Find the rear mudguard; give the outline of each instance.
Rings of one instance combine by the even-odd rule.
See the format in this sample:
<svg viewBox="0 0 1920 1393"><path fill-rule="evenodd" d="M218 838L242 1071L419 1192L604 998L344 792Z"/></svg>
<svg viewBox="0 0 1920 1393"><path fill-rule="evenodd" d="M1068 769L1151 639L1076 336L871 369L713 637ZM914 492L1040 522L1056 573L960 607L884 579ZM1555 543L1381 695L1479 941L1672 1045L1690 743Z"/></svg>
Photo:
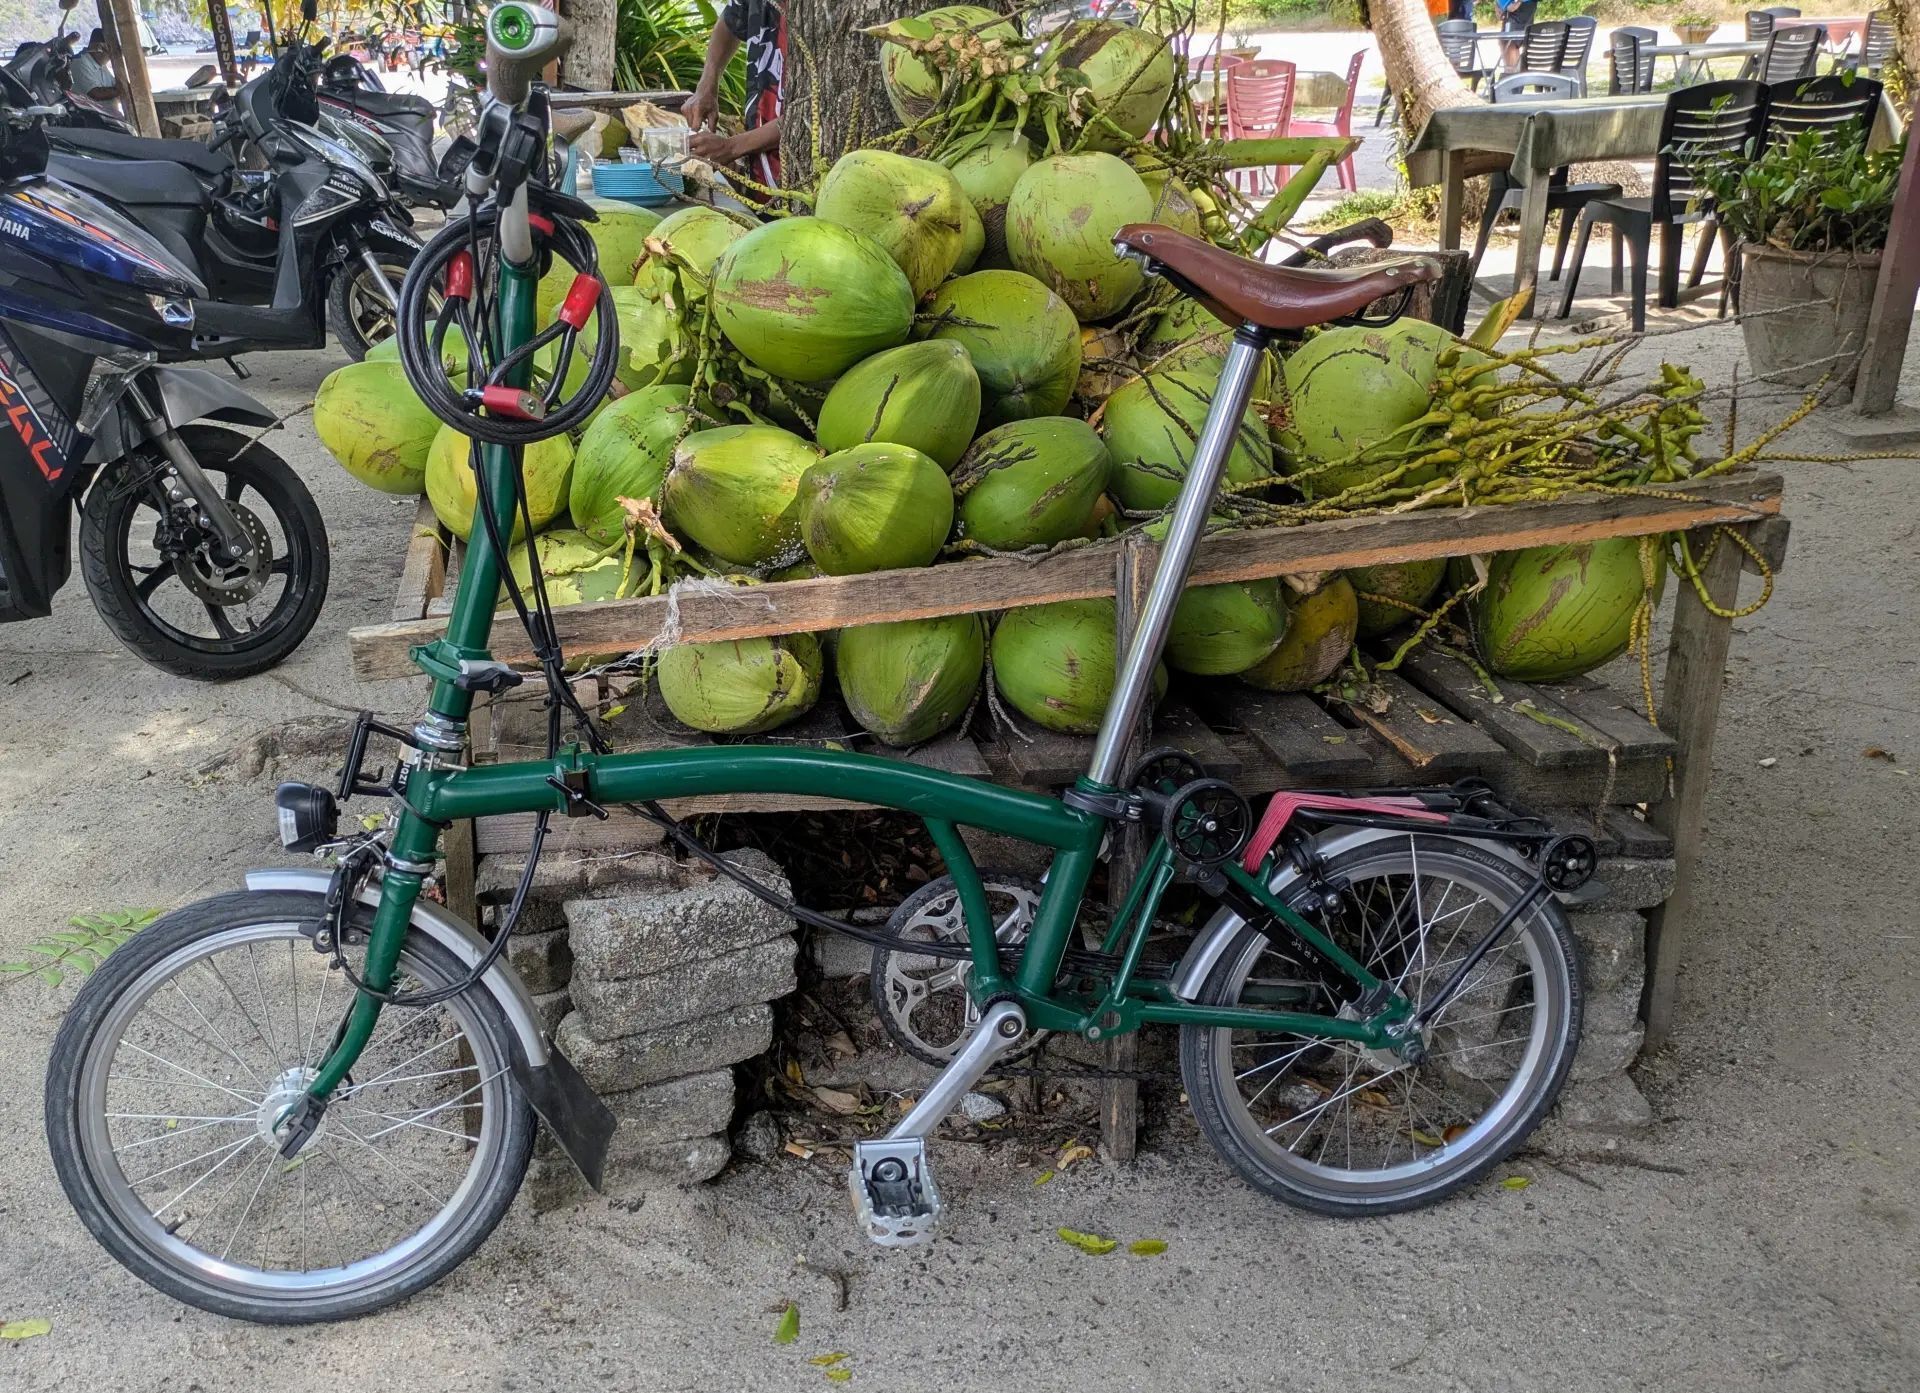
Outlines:
<svg viewBox="0 0 1920 1393"><path fill-rule="evenodd" d="M139 380L174 429L203 419L247 425L269 426L278 419L266 406L218 374L204 369L162 366L149 369ZM124 457L145 440L145 431L135 414L121 400L102 417L87 457L88 463L100 463Z"/></svg>
<svg viewBox="0 0 1920 1393"><path fill-rule="evenodd" d="M601 1189L606 1152L617 1120L564 1056L548 1041L533 1001L517 971L503 957L481 978L481 986L500 1008L515 1035L514 1074L525 1096L591 1186ZM423 898L416 901L410 925L448 951L468 969L478 964L488 948L478 931L443 907ZM245 879L248 890L309 893L323 900L331 883L331 873L323 869L272 868L247 872ZM359 900L370 907L377 905L380 891L376 882L363 888Z"/></svg>

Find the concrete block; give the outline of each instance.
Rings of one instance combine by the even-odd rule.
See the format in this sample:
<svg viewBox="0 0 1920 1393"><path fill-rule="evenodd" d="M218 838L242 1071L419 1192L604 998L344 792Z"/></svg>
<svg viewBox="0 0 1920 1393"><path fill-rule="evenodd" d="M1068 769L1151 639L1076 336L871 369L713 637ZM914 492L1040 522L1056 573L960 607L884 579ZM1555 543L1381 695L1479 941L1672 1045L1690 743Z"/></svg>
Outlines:
<svg viewBox="0 0 1920 1393"><path fill-rule="evenodd" d="M611 1095L605 1099L618 1124L609 1155L633 1153L648 1145L723 1131L732 1117L735 1098L735 1080L730 1067L672 1079Z"/></svg>
<svg viewBox="0 0 1920 1393"><path fill-rule="evenodd" d="M555 1037L565 1018L571 1013L572 1007L570 995L565 989L534 996L533 1004L543 1030L550 1039Z"/></svg>
<svg viewBox="0 0 1920 1393"><path fill-rule="evenodd" d="M738 884L717 875L707 881L682 888L633 889L603 897L567 900L565 908L576 974L605 980L638 978L754 946L791 933L794 921ZM764 855L746 852L735 859L758 880L783 896L788 893L788 882Z"/></svg>
<svg viewBox="0 0 1920 1393"><path fill-rule="evenodd" d="M829 980L868 975L872 966L873 947L843 934L821 930L813 934L809 941L809 952L820 973Z"/></svg>
<svg viewBox="0 0 1920 1393"><path fill-rule="evenodd" d="M1644 1029L1637 1024L1629 1030L1598 1033L1589 1027L1584 1032L1572 1066L1571 1079L1574 1083L1584 1083L1623 1073L1637 1057L1644 1037Z"/></svg>
<svg viewBox="0 0 1920 1393"><path fill-rule="evenodd" d="M1602 860L1594 874L1594 881L1604 889L1596 898L1581 905L1580 912L1601 911L1646 910L1662 904L1672 895L1676 864L1669 858L1616 857Z"/></svg>
<svg viewBox="0 0 1920 1393"><path fill-rule="evenodd" d="M1572 914L1569 920L1577 946L1583 981L1591 995L1617 988L1629 987L1637 1003L1644 977L1646 920L1637 912L1583 913Z"/></svg>
<svg viewBox="0 0 1920 1393"><path fill-rule="evenodd" d="M558 905L559 901L598 892L612 892L636 884L680 884L683 876L678 863L666 853L635 854L623 852L548 852L542 855L529 895L529 909L538 901ZM513 895L524 869L525 856L496 853L482 858L476 872L476 894L482 902L503 903ZM662 836L648 824L636 824L638 849L659 841Z"/></svg>
<svg viewBox="0 0 1920 1393"><path fill-rule="evenodd" d="M1591 1135L1629 1136L1646 1131L1655 1121L1652 1108L1632 1080L1623 1072L1602 1078L1569 1083L1562 1093L1543 1136L1559 1131Z"/></svg>
<svg viewBox="0 0 1920 1393"><path fill-rule="evenodd" d="M1608 989L1589 991L1584 1002L1582 1028L1585 1035L1616 1034L1640 1028L1639 1013L1641 990L1637 981Z"/></svg>
<svg viewBox="0 0 1920 1393"><path fill-rule="evenodd" d="M630 1152L622 1153L617 1132L607 1161L603 1194L597 1197L566 1156L545 1142L544 1133L520 1191L519 1201L538 1214L602 1199L620 1201L634 1200L661 1186L690 1186L711 1179L725 1167L732 1154L724 1133L635 1146Z"/></svg>
<svg viewBox="0 0 1920 1393"><path fill-rule="evenodd" d="M686 1074L715 1069L753 1057L771 1046L773 1013L765 1003L756 1003L649 1032L606 1040L596 1038L584 1017L576 1011L561 1023L555 1039L560 1049L597 1093L610 1094Z"/></svg>
<svg viewBox="0 0 1920 1393"><path fill-rule="evenodd" d="M510 963L523 979L529 991L537 995L553 993L564 989L572 974L573 962L565 930L553 930L542 933L516 934L508 945L507 954Z"/></svg>
<svg viewBox="0 0 1920 1393"><path fill-rule="evenodd" d="M577 971L570 988L577 1011L586 1018L584 1022L600 1040L614 1040L701 1019L741 1006L774 1000L796 990L795 943L784 936L735 953L701 960L639 978L608 980Z"/></svg>

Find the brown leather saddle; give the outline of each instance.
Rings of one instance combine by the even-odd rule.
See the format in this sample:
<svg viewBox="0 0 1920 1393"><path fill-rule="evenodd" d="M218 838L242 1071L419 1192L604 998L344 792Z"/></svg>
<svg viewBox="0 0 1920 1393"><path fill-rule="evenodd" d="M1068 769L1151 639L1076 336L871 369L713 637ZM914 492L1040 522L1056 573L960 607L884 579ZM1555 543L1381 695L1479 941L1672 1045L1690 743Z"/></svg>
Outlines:
<svg viewBox="0 0 1920 1393"><path fill-rule="evenodd" d="M1438 279L1446 268L1439 258L1415 254L1363 266L1285 267L1255 262L1159 224L1128 224L1115 235L1115 245L1139 255L1229 327L1250 323L1275 331L1293 331L1349 319L1383 297L1409 294L1416 285Z"/></svg>

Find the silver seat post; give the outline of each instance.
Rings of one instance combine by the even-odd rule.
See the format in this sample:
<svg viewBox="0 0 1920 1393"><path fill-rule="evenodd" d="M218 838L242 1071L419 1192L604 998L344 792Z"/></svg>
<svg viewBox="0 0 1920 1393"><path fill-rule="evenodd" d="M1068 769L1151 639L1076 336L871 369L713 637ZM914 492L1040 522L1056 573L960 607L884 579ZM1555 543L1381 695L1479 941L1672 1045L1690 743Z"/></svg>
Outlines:
<svg viewBox="0 0 1920 1393"><path fill-rule="evenodd" d="M1264 339L1257 331L1243 326L1235 335L1176 503L1169 528L1130 642L1116 676L1114 691L1096 741L1088 776L1098 783L1112 785L1124 774L1121 765L1138 720L1144 713L1155 667L1165 643L1173 615L1251 395Z"/></svg>

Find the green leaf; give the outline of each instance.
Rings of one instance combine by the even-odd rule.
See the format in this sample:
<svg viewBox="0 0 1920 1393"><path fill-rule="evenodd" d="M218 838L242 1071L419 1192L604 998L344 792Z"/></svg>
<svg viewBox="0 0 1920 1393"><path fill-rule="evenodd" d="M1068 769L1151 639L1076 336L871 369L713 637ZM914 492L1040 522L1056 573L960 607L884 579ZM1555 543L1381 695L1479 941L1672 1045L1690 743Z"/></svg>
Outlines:
<svg viewBox="0 0 1920 1393"><path fill-rule="evenodd" d="M836 1383L844 1383L850 1381L853 1377L851 1369L841 1368L830 1368L825 1371L825 1378L829 1381Z"/></svg>
<svg viewBox="0 0 1920 1393"><path fill-rule="evenodd" d="M13 1340L24 1340L49 1334L52 1328L50 1321L44 1318L27 1318L6 1322L0 1325L0 1339Z"/></svg>
<svg viewBox="0 0 1920 1393"><path fill-rule="evenodd" d="M627 708L626 703L612 705L604 714L602 720L611 721L624 713Z"/></svg>
<svg viewBox="0 0 1920 1393"><path fill-rule="evenodd" d="M772 1338L776 1345L791 1345L797 1340L800 1326L800 1319L797 1306L789 1302L779 1320Z"/></svg>
<svg viewBox="0 0 1920 1393"><path fill-rule="evenodd" d="M0 973L6 973L21 974L33 972L38 970L38 965L24 962L10 962L8 963L0 963Z"/></svg>
<svg viewBox="0 0 1920 1393"><path fill-rule="evenodd" d="M1057 1236L1063 1241L1085 1253L1096 1256L1105 1255L1112 1252L1118 1245L1117 1240L1090 1233L1082 1232L1062 1227L1057 1229Z"/></svg>
<svg viewBox="0 0 1920 1393"><path fill-rule="evenodd" d="M850 1357L847 1351L834 1351L810 1357L807 1362L812 1365L820 1367L830 1367Z"/></svg>
<svg viewBox="0 0 1920 1393"><path fill-rule="evenodd" d="M1516 1191L1525 1189L1533 1182L1526 1176L1514 1175L1505 1178L1501 1182L1502 1188Z"/></svg>
<svg viewBox="0 0 1920 1393"><path fill-rule="evenodd" d="M48 966L39 970L37 974L41 980L49 986L58 987L64 982L65 977L58 967Z"/></svg>
<svg viewBox="0 0 1920 1393"><path fill-rule="evenodd" d="M1141 1257L1157 1256L1165 1252L1168 1247L1167 1241L1155 1239L1141 1239L1133 1242L1128 1246L1128 1250L1131 1255Z"/></svg>
<svg viewBox="0 0 1920 1393"><path fill-rule="evenodd" d="M1032 1182L1034 1186L1040 1186L1046 1184L1054 1177L1055 1173L1052 1169L1046 1169L1039 1173Z"/></svg>

